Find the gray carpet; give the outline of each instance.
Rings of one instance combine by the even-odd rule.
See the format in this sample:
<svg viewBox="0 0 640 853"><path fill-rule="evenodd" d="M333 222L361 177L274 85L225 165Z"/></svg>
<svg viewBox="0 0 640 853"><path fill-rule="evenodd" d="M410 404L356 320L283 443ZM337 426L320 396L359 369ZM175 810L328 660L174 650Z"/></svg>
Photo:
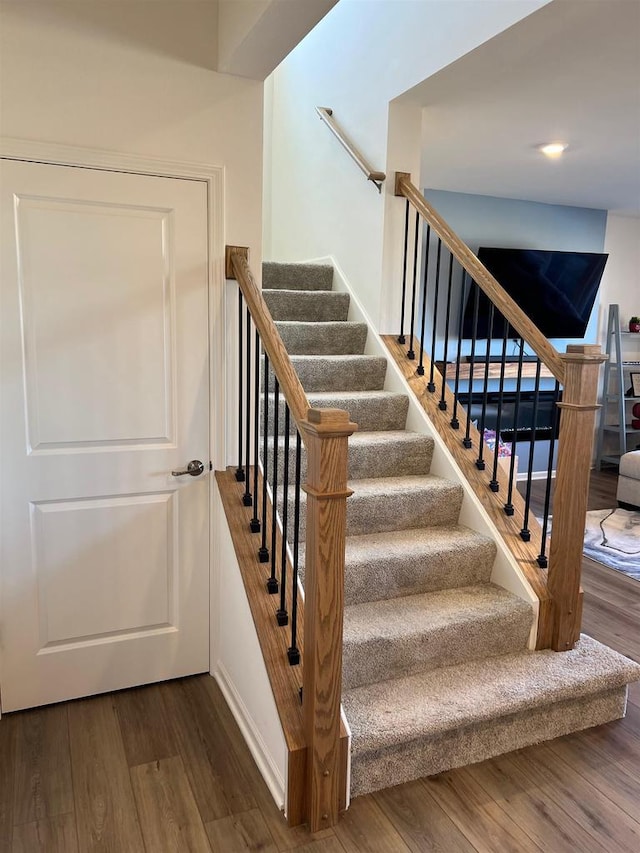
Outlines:
<svg viewBox="0 0 640 853"><path fill-rule="evenodd" d="M491 540L458 524L463 487L430 473L433 440L405 430L409 398L384 390L386 360L364 355L367 325L348 322L349 296L331 292L332 268L322 265L268 263L263 270L264 295L313 407L345 408L360 429L349 442L349 486L354 492L347 504L343 702L352 733L351 792L353 796L449 769L624 716L627 682L640 678L639 665L585 637L571 653L531 652L526 649L534 614L528 603L489 582L497 548ZM280 483L284 465L284 404L279 409L278 472ZM269 382L269 422L274 423L273 381ZM272 477L273 438L267 452L267 478ZM301 521L301 539L306 533L303 494ZM295 505L292 491L287 497L290 519ZM301 575L304 579L304 549L301 545ZM293 465L293 444L288 463Z"/></svg>

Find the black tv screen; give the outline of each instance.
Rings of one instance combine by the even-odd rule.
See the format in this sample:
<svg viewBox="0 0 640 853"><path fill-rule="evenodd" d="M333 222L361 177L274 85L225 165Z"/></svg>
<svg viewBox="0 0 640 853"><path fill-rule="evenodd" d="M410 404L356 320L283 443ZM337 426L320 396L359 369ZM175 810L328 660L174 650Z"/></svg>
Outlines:
<svg viewBox="0 0 640 853"><path fill-rule="evenodd" d="M478 258L547 338L583 338L584 336L608 255L598 253L481 247L478 251ZM504 338L506 322L496 311L491 325L489 299L480 291L476 332L476 339ZM474 320L474 288L470 288L463 320L463 338L473 338ZM507 337L519 338L518 333L509 326Z"/></svg>

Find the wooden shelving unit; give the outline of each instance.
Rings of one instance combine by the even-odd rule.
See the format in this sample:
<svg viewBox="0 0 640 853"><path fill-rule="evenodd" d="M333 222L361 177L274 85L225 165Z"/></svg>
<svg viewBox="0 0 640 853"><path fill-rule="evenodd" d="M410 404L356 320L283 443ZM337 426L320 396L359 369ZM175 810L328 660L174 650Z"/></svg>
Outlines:
<svg viewBox="0 0 640 853"><path fill-rule="evenodd" d="M640 334L620 330L619 305L613 304L609 308L606 337L606 351L610 359L605 363L601 414L598 432L596 459L596 468L601 471L603 464L618 465L620 456L640 444L640 430L636 430L631 427L631 410L634 403L640 402L640 397L625 396L631 385L630 373L635 372L640 373Z"/></svg>

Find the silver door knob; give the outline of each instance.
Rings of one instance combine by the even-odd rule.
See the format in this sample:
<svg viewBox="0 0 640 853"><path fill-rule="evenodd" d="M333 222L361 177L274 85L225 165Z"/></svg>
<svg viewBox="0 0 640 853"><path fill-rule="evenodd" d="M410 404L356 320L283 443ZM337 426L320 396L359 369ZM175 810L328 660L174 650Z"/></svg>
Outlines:
<svg viewBox="0 0 640 853"><path fill-rule="evenodd" d="M186 475L190 475L195 477L203 473L204 469L204 464L199 460L193 460L188 463L186 468L182 470L172 471L171 474L176 477Z"/></svg>

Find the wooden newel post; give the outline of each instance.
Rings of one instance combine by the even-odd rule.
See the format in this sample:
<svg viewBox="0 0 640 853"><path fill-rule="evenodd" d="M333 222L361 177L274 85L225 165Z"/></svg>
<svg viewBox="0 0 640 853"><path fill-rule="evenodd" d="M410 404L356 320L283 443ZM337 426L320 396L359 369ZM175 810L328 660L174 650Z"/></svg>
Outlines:
<svg viewBox="0 0 640 853"><path fill-rule="evenodd" d="M585 521L594 436L598 380L600 366L606 359L599 345L568 345L566 353L560 356L565 366L565 378L562 402L558 404L561 410L555 489L553 503L553 523L549 559L548 589L552 599L553 613L553 628L552 647L558 651L571 649L579 637L582 612L582 595L580 587Z"/></svg>
<svg viewBox="0 0 640 853"><path fill-rule="evenodd" d="M306 422L302 424L307 452L306 519L305 598L303 680L303 715L307 749L306 790L306 809L309 828L313 832L337 823L343 775L340 771L340 719L346 513L346 500L352 492L347 488L347 465L348 437L357 429L345 411L309 409Z"/></svg>

